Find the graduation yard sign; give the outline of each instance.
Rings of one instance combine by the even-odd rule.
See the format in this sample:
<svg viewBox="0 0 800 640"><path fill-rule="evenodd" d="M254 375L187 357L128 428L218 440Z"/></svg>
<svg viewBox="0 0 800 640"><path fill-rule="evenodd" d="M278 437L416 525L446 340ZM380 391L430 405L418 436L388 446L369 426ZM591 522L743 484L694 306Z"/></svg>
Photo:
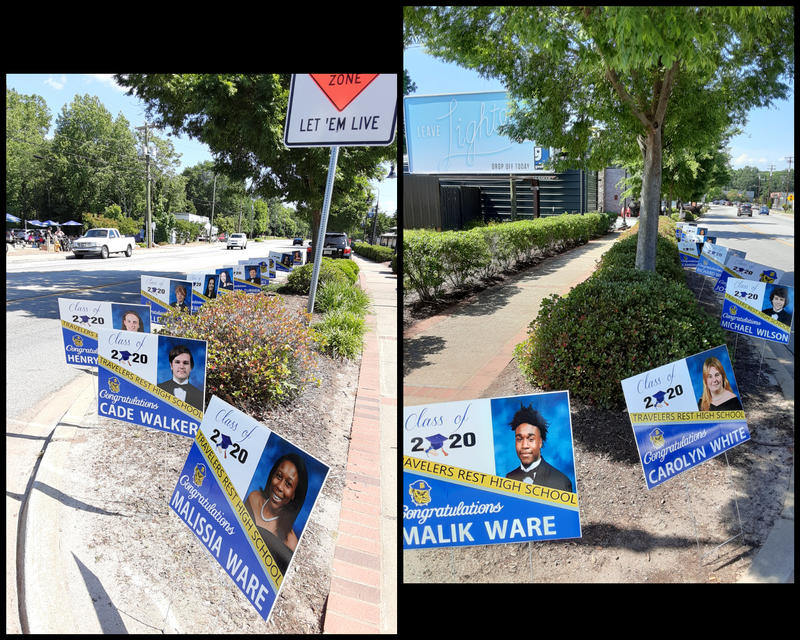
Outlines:
<svg viewBox="0 0 800 640"><path fill-rule="evenodd" d="M404 407L403 516L403 549L481 545L581 537L568 391Z"/></svg>
<svg viewBox="0 0 800 640"><path fill-rule="evenodd" d="M622 380L622 386L648 489L652 489L673 477L714 457L750 439L749 432L728 352L724 345Z"/></svg>
<svg viewBox="0 0 800 640"><path fill-rule="evenodd" d="M170 507L185 523L236 584L265 622L269 617L297 550L302 542L310 518L330 469L327 465L213 395L170 501Z"/></svg>
<svg viewBox="0 0 800 640"><path fill-rule="evenodd" d="M203 418L207 341L125 331L98 329L98 415L193 438Z"/></svg>

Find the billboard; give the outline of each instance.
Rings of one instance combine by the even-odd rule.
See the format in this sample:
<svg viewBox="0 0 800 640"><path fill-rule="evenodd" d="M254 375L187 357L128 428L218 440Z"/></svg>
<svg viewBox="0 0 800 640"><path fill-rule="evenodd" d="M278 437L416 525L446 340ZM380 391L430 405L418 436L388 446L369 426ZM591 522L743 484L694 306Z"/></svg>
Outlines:
<svg viewBox="0 0 800 640"><path fill-rule="evenodd" d="M544 169L544 164L551 156L551 149L538 146L532 141L517 143L499 134L498 128L507 122L509 94L505 91L476 93L411 96L404 97L404 111L410 173L453 174L467 173L516 174L553 173Z"/></svg>

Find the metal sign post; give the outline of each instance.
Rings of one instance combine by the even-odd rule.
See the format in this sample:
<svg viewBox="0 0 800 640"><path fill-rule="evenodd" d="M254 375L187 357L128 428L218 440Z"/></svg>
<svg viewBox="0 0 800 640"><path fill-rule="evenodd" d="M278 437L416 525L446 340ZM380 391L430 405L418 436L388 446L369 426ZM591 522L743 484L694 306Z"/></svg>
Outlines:
<svg viewBox="0 0 800 640"><path fill-rule="evenodd" d="M396 132L397 74L296 74L292 76L284 132L284 144L287 148L330 147L331 151L328 176L319 230L315 245L313 270L307 312L312 314L314 305L338 156L339 146L387 146L393 142Z"/></svg>
<svg viewBox="0 0 800 640"><path fill-rule="evenodd" d="M320 268L329 210L338 155L339 146L333 146L331 151L328 175L320 224L318 237L316 241L314 255L314 264L309 293L309 299L307 309L307 313L312 313L314 305L317 285Z"/></svg>

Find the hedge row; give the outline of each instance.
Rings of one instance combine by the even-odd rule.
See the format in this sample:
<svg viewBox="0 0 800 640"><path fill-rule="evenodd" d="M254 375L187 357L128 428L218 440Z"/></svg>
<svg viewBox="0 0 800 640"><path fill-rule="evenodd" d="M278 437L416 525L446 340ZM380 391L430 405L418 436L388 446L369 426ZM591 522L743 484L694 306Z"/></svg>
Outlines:
<svg viewBox="0 0 800 640"><path fill-rule="evenodd" d="M423 299L430 300L441 295L447 282L457 288L463 287L480 278L488 278L516 264L528 262L538 253L562 250L569 245L580 244L606 233L614 218L613 214L593 213L584 215L565 214L560 216L521 221L463 231L405 230L403 234L403 255L404 293L412 289Z"/></svg>
<svg viewBox="0 0 800 640"><path fill-rule="evenodd" d="M532 384L546 390L568 389L572 395L586 402L614 408L625 407L621 380L726 343L726 334L717 320L697 305L694 295L686 285L677 247L674 222L662 216L659 220L656 273L636 270L634 266L639 225L624 234L602 258L594 274L563 297L553 295L543 301L537 317L529 326L528 339L516 347L515 354L523 376Z"/></svg>

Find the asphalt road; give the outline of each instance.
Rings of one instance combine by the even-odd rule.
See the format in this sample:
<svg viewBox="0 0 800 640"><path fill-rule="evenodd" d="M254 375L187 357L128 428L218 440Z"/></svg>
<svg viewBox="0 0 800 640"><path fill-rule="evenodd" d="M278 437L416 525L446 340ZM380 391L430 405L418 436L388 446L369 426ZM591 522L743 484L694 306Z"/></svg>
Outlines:
<svg viewBox="0 0 800 640"><path fill-rule="evenodd" d="M708 236L716 236L719 245L746 251L745 259L786 272L779 283L794 287L794 249L795 243L794 216L771 211L769 215L753 213L752 217L736 215L737 207L720 205L710 205L710 211L697 221L698 227L708 227ZM788 345L784 346L773 342L769 344L780 358L780 350L787 350L794 355L794 329L792 329Z"/></svg>
<svg viewBox="0 0 800 640"><path fill-rule="evenodd" d="M74 379L80 371L65 362L57 301L59 297L103 301L140 303L141 276L182 277L192 271L214 268L237 263L243 259L267 257L269 251L292 250L291 240L276 240L262 243L249 243L246 250L227 250L223 244L161 248L149 251L136 250L131 258L115 254L105 260L93 258L22 262L7 261L7 327L6 331L7 401L7 421L19 420L20 415Z"/></svg>

